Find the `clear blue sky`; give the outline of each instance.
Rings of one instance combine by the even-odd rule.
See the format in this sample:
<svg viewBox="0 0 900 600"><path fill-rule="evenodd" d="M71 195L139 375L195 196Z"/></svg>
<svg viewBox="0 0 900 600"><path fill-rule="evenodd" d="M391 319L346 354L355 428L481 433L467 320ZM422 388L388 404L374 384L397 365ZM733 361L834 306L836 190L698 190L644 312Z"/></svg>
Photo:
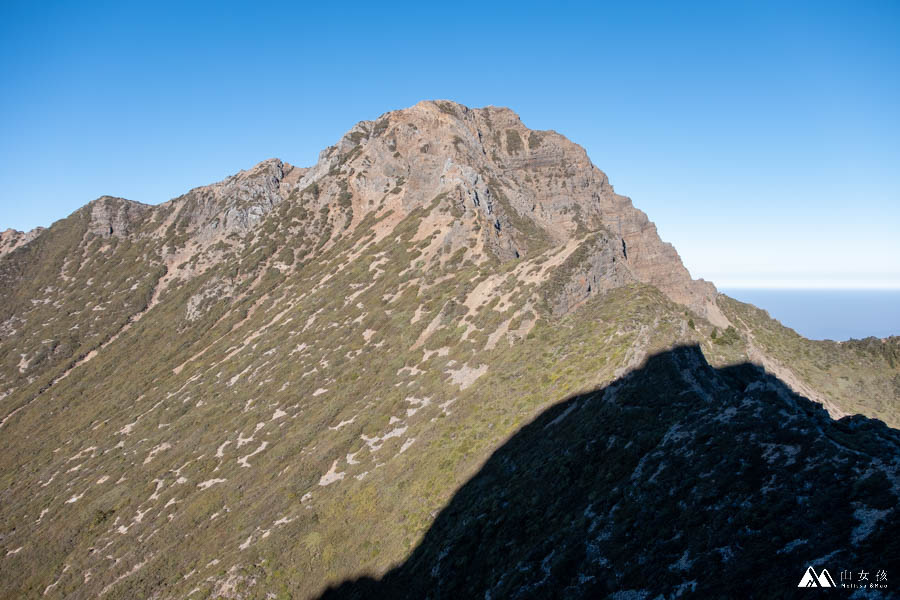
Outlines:
<svg viewBox="0 0 900 600"><path fill-rule="evenodd" d="M0 228L46 226L103 193L155 204L274 156L295 164L309 165L357 121L430 98L449 98L470 106L503 105L516 109L528 127L558 130L583 146L617 189L650 215L664 238L676 246L692 273L725 285L900 285L900 2L590 3L565 5L513 3L277 3L51 2L4 0L0 14Z"/></svg>

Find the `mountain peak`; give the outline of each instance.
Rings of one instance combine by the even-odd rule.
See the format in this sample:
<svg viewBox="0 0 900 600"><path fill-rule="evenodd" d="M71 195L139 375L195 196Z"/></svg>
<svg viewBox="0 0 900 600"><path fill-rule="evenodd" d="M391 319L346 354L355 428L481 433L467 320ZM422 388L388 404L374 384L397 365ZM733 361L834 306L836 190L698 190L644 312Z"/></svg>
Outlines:
<svg viewBox="0 0 900 600"><path fill-rule="evenodd" d="M297 168L273 157L211 185L199 187L156 208L107 196L89 203L93 233L103 236L127 236L143 226L144 234L165 237L178 230L178 244L195 254L232 236L248 236L283 202L303 206L307 214L326 217L306 232L326 249L370 220L399 220L418 210L430 215L422 224L421 236L438 235L442 241L431 246L422 258L425 264L445 264L445 256L460 252L475 265L489 261L534 260L562 251L574 261L570 281L560 281L548 302L558 314L567 312L592 295L635 281L651 284L719 327L729 324L715 304L716 289L707 282L692 280L674 248L660 240L654 224L624 196L616 194L605 173L593 165L584 149L556 132L529 129L512 109L501 107L470 108L449 100L424 100L411 107L386 113L375 120L358 122L334 145L322 151L316 166ZM377 228L376 237L390 234L390 228Z"/></svg>
<svg viewBox="0 0 900 600"><path fill-rule="evenodd" d="M568 590L578 597L605 597L625 589L642 596L732 596L777 554L788 565L765 581L799 577L808 560L852 543L845 564L874 565L874 551L895 545L897 433L874 421L855 417L836 422L745 360L771 365L792 388L823 391L832 415L863 411L895 422L900 342L820 343L804 340L757 311L691 279L672 247L660 240L651 221L613 188L580 148L557 133L530 131L513 113L434 101L357 124L307 170L272 159L155 207L104 196L0 258L0 469L7 482L0 504L0 596L117 598L314 596L325 586L364 573L387 574L380 589L349 597L519 597ZM798 503L797 490L821 489L811 502ZM738 565L747 577L708 577ZM5 231L0 241L17 245L25 234ZM824 475L847 485L822 487L824 464L834 467ZM717 315L735 324L719 336ZM757 562L744 563L747 548L758 550ZM774 524L769 505L787 516ZM837 506L848 518L828 519Z"/></svg>
<svg viewBox="0 0 900 600"><path fill-rule="evenodd" d="M453 250L472 244L471 257L476 262L492 257L500 261L534 258L549 249L583 241L591 234L595 250L607 256L591 268L596 284L584 283L582 293L590 294L602 280L614 286L633 279L657 286L675 301L686 305L722 327L728 322L715 307L715 287L705 282L692 280L673 247L660 241L655 228L644 213L634 208L629 198L616 194L604 173L593 165L583 148L555 132L528 129L514 111L501 107L470 108L448 100L427 100L406 109L389 112L372 121L362 121L320 155L320 160L298 183L298 188L317 190L316 201L343 203L351 217L346 226L352 228L368 215L401 214L428 207L437 198L447 212L430 226L439 225L446 233L445 244ZM574 299L558 306L575 306Z"/></svg>

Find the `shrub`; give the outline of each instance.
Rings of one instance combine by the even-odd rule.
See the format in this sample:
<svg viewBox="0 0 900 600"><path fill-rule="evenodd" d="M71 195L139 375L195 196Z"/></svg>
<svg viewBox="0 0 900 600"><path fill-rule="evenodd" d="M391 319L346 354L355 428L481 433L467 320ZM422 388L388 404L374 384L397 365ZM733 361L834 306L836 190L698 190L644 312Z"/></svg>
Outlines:
<svg viewBox="0 0 900 600"><path fill-rule="evenodd" d="M517 131L510 129L506 130L507 152L510 154L517 154L524 149L524 146L522 140Z"/></svg>

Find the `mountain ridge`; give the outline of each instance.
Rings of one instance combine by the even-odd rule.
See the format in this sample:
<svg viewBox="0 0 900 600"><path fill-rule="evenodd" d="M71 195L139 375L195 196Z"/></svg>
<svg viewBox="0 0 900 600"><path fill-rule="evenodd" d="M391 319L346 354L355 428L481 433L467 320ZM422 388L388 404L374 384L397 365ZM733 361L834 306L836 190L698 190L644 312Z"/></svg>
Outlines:
<svg viewBox="0 0 900 600"><path fill-rule="evenodd" d="M380 577L360 577L329 588L322 599L485 597L522 598L553 597L601 598L630 593L634 597L677 597L690 593L728 597L786 597L807 564L885 564L895 546L887 512L882 526L857 526L833 515L866 511L867 501L887 510L900 487L897 469L881 462L868 444L883 444L881 457L900 453L900 432L860 416L834 421L821 407L792 393L781 381L749 363L713 369L697 346L682 346L653 355L639 368L603 388L572 396L546 410L500 447L450 501L409 557ZM846 471L849 462L874 478L884 477L885 497L860 493L859 486L841 486L839 481L855 478ZM616 433L632 428L631 421L641 421L641 436L621 438ZM832 478L820 472L819 461L842 473ZM704 519L713 506L729 509ZM814 496L829 487L828 502ZM789 489L802 495L795 500L783 496ZM783 477L793 482L780 488ZM722 452L734 444L741 449Z"/></svg>
<svg viewBox="0 0 900 600"><path fill-rule="evenodd" d="M642 368L654 356L685 345L696 346L712 369L761 362L801 392L818 396L833 417L860 412L896 427L900 420L900 339L839 345L806 341L753 307L729 299L704 282L695 282L643 213L616 192L582 150L561 136L526 130L512 111L427 102L356 125L307 169L273 159L154 207L102 196L0 258L0 597L267 597L311 597L360 573L383 574L410 554L460 487L474 477L491 454L559 400L602 388ZM643 420L623 423L616 436L640 441ZM686 366L671 387L680 390L693 371ZM871 455L893 468L894 461L875 445ZM750 419L745 425L762 437L774 434ZM885 488L881 479L864 484L883 494Z"/></svg>
<svg viewBox="0 0 900 600"><path fill-rule="evenodd" d="M269 159L214 184L195 188L186 194L157 206L151 212L184 212L184 204L194 202L189 228L199 229L200 242L194 251L222 238L208 230L222 225L227 236L228 231L249 229L290 194L321 184L333 187L329 199L350 210L351 220L344 227L352 227L360 223L379 196L382 205L387 199L383 192L400 189L401 203L388 201L389 209L406 211L430 201L422 193L466 195L476 209L486 202L487 218L479 225L496 236L485 235L483 242L501 261L533 252L528 244L546 246L548 236L557 246L581 231L594 232L602 228L619 239L626 268L637 280L659 287L675 301L687 305L722 328L729 324L715 305L715 287L702 280L692 280L673 247L659 239L654 224L624 196L616 195L605 174L592 164L583 149L554 131L529 131L511 109L492 107L473 109L448 101L423 101L410 108L386 113L374 121L359 121L337 144L322 151L318 163L307 169L294 167L277 159ZM582 194L550 188L538 194L524 194L519 181L504 181L520 188L512 190L496 181L517 171L545 168L563 171L562 190L577 184L590 190ZM480 160L477 170L449 158L441 166L416 155L415 146L421 154L428 155L428 143L416 146L418 128L434 127L423 136L449 141L458 155L461 144L468 160ZM110 215L99 206L108 205L113 197L105 196L91 202L96 233L128 225L125 214ZM373 160L382 163L381 173L356 172L355 167ZM333 179L347 172L343 187L335 189ZM404 173L411 178L406 187L393 185L406 178ZM490 196L495 183L501 194L495 199ZM150 205L135 203L135 210ZM628 263L628 245L633 259ZM569 209L577 213L568 218ZM436 167L443 167L436 177Z"/></svg>

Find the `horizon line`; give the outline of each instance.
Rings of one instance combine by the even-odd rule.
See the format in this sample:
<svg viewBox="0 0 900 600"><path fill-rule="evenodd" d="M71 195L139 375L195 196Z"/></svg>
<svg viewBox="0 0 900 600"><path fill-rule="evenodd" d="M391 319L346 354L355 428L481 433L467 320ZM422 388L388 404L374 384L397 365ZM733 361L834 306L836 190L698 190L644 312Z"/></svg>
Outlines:
<svg viewBox="0 0 900 600"><path fill-rule="evenodd" d="M805 281L761 280L742 280L734 281L724 280L719 282L713 281L717 289L746 290L775 290L816 291L900 291L900 282L888 281L819 280Z"/></svg>

